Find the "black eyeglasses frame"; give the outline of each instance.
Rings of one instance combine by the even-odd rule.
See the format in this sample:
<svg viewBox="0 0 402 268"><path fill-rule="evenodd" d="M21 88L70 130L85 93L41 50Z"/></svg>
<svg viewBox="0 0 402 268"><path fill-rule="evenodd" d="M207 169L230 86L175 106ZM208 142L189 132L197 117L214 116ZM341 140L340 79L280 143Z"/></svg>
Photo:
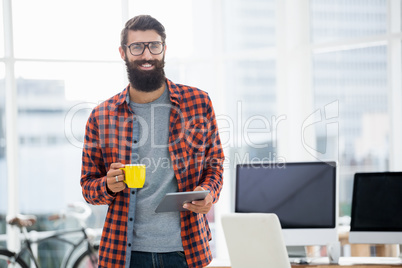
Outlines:
<svg viewBox="0 0 402 268"><path fill-rule="evenodd" d="M133 56L139 56L143 54L146 48L148 48L149 52L153 55L159 55L164 52L165 44L164 42L158 41L154 41L150 42L136 42L132 43L129 45L125 45L123 46L127 47L130 52ZM145 46L140 54L133 54L133 52L131 50L131 46L135 45L139 45L137 44L142 44ZM153 53L149 47L150 44L154 44L157 43L162 45L162 49L160 53Z"/></svg>

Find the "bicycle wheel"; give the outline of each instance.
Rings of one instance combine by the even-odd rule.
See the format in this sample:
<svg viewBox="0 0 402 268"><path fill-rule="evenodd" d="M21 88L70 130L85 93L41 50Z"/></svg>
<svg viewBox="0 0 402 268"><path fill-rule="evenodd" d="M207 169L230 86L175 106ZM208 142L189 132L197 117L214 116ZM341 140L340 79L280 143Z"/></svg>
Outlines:
<svg viewBox="0 0 402 268"><path fill-rule="evenodd" d="M15 253L9 251L4 249L0 249L0 268L29 268L29 266L20 258L15 259Z"/></svg>
<svg viewBox="0 0 402 268"><path fill-rule="evenodd" d="M79 257L78 257L73 266L73 268L94 268L98 267L98 256L94 253L90 251L86 251Z"/></svg>

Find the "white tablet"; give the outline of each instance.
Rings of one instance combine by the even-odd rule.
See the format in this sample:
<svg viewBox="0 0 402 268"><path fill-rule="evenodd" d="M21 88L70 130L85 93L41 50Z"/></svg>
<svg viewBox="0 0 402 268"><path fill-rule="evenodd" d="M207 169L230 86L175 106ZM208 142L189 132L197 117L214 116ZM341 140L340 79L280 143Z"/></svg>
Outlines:
<svg viewBox="0 0 402 268"><path fill-rule="evenodd" d="M161 201L155 211L157 213L164 212L183 211L187 211L189 210L183 208L184 203L189 203L193 201L199 200L203 200L208 195L210 191L209 190L205 190L203 191L199 191L181 192L167 193L163 199Z"/></svg>

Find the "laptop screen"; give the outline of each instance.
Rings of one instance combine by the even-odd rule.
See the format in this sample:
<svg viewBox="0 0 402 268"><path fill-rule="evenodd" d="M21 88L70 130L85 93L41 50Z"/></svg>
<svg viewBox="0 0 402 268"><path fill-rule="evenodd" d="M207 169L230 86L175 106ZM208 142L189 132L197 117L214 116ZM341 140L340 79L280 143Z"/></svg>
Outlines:
<svg viewBox="0 0 402 268"><path fill-rule="evenodd" d="M356 173L354 179L351 216L351 231L402 231L402 172L385 172L383 173Z"/></svg>

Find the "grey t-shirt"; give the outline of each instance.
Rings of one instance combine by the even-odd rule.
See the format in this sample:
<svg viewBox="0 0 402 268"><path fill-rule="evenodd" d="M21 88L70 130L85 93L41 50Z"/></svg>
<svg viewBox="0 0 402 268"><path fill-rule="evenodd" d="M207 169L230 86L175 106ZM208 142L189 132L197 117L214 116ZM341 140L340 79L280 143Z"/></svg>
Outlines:
<svg viewBox="0 0 402 268"><path fill-rule="evenodd" d="M132 162L146 165L146 178L144 187L137 190L133 240L132 250L148 252L164 252L183 251L182 242L180 232L180 212L155 213L155 209L165 194L169 192L178 192L178 185L174 173L169 153L168 147L170 114L171 104L167 85L163 94L156 100L150 103L140 104L130 102L130 106L134 113L133 149Z"/></svg>

